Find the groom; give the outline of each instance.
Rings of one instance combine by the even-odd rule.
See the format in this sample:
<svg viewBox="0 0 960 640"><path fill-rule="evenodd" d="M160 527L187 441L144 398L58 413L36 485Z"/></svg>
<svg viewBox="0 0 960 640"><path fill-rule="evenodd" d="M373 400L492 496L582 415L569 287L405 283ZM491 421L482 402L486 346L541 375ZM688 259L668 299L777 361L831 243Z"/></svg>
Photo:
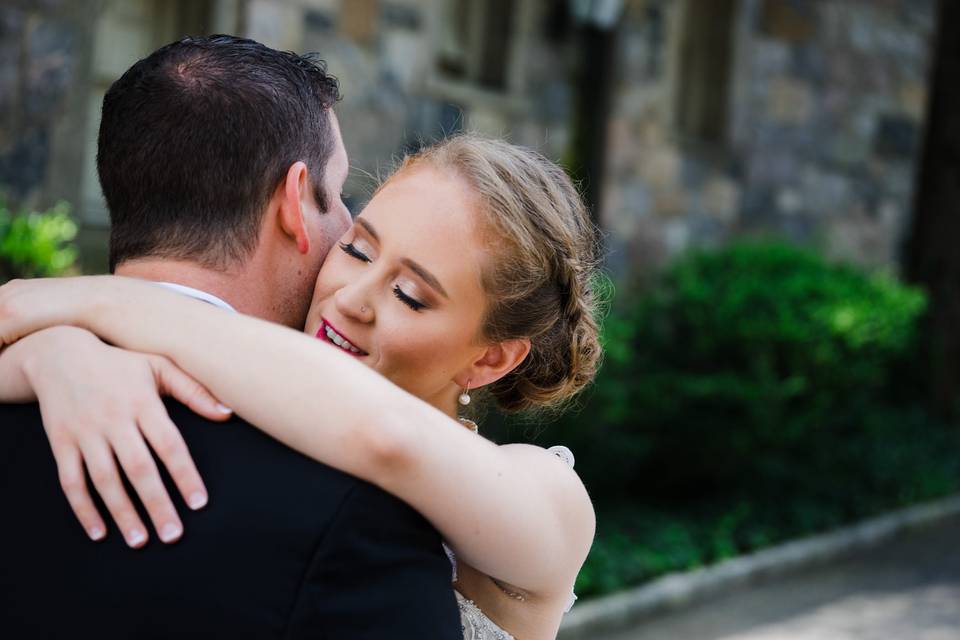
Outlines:
<svg viewBox="0 0 960 640"><path fill-rule="evenodd" d="M131 550L115 529L101 542L91 542L74 519L57 479L57 471L36 405L0 405L0 506L0 636L130 638L462 638L451 583L451 568L436 533L418 513L375 487L303 457L236 418L225 424L211 424L170 402L170 416L179 427L210 491L210 505L198 512L180 509L187 534L177 544L165 545L153 538L140 550ZM301 329L316 276L324 256L351 221L339 194L349 166L332 105L338 98L337 81L313 61L230 36L181 39L138 62L113 85L105 97L98 146L98 171L111 215L111 269L118 274L152 280L217 305Z"/></svg>

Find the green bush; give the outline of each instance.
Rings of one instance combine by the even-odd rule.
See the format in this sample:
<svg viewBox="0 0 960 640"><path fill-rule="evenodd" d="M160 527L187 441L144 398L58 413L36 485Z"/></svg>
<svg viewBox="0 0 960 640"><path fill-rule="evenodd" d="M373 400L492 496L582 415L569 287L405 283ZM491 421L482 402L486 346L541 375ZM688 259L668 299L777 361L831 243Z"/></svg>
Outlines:
<svg viewBox="0 0 960 640"><path fill-rule="evenodd" d="M698 498L764 486L775 493L829 491L829 483L851 471L845 444L870 433L873 422L866 416L888 404L891 370L913 347L916 323L925 306L925 295L884 275L871 275L850 266L830 264L812 252L776 241L739 243L720 250L691 253L677 261L651 289L630 296L622 293L603 330L607 359L583 410L549 428L549 441L569 444L577 454L579 471L600 503L647 495L663 500Z"/></svg>
<svg viewBox="0 0 960 640"><path fill-rule="evenodd" d="M566 444L574 450L579 471L598 509L596 542L576 584L581 596L608 593L669 572L685 570L960 490L960 429L938 421L922 409L924 386L913 365L918 321L926 306L925 295L887 276L829 262L810 251L776 241L753 241L685 255L646 289L621 290L604 325L605 362L594 387L580 400L581 409L532 434L521 423L498 425L496 419L485 421L485 430L500 440L523 438L543 445Z"/></svg>
<svg viewBox="0 0 960 640"><path fill-rule="evenodd" d="M13 278L61 275L72 268L76 259L76 249L69 243L76 237L77 228L69 215L69 205L63 202L44 212L11 212L4 201L0 199L0 283Z"/></svg>

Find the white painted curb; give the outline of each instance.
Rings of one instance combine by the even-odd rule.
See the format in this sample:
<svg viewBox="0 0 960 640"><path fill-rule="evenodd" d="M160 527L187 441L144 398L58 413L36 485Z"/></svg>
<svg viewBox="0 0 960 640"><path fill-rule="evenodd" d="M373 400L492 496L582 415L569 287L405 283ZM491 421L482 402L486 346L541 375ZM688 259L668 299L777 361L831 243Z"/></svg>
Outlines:
<svg viewBox="0 0 960 640"><path fill-rule="evenodd" d="M874 546L908 529L930 525L960 514L960 495L891 513L831 532L787 543L719 563L713 566L682 573L670 574L639 587L577 605L565 616L557 640L595 639L599 632L622 629L630 624L656 613L685 606L740 585L762 578L783 574L836 559L856 551Z"/></svg>

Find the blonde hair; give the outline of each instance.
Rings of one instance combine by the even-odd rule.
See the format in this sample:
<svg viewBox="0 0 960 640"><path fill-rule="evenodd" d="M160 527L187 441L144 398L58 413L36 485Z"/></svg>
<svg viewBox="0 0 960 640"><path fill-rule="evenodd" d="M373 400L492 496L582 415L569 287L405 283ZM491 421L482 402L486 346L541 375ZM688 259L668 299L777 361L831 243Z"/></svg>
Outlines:
<svg viewBox="0 0 960 640"><path fill-rule="evenodd" d="M532 149L464 133L445 140L404 158L396 174L423 165L452 172L466 181L480 201L484 217L477 226L495 252L482 275L482 284L490 299L482 327L483 338L493 342L522 338L531 340L531 352L516 369L486 388L501 409L512 412L555 406L574 396L594 379L602 354L593 281L597 263L597 233L579 192L563 169Z"/></svg>

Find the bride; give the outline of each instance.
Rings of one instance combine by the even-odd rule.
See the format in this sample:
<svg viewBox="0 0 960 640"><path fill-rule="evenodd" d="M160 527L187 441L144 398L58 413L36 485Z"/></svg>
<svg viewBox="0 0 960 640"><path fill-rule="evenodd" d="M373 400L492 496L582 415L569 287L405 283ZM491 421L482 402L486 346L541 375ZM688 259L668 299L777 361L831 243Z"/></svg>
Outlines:
<svg viewBox="0 0 960 640"><path fill-rule="evenodd" d="M496 445L476 434L477 426L459 414L479 391L507 412L557 406L592 381L601 354L591 282L595 260L594 230L575 187L560 168L534 152L499 141L459 135L413 155L380 188L326 260L317 279L304 333L224 310L138 280L108 276L12 282L0 288L0 337L5 345L48 327L67 324L76 348L56 351L57 364L67 377L89 352L90 332L118 348L166 356L210 393L191 404L212 415L212 396L269 435L316 460L378 485L419 510L441 533L455 562L455 584L466 638L553 638L572 599L573 584L593 541L595 520L591 502L564 448L543 449L521 444ZM0 402L40 399L44 417L71 415L71 392L35 393L37 360L46 356L25 341L7 348L0 358ZM162 458L186 498L203 486L188 455L184 463ZM103 431L120 462L137 458L123 447L144 446L133 415L122 437ZM107 530L88 497L70 500L79 520L94 539ZM97 381L121 397L156 395L158 389L125 378ZM94 426L67 422L73 443ZM127 500L129 513L111 513L120 523L138 520ZM115 348L95 342L99 359ZM70 384L84 384L77 372Z"/></svg>

